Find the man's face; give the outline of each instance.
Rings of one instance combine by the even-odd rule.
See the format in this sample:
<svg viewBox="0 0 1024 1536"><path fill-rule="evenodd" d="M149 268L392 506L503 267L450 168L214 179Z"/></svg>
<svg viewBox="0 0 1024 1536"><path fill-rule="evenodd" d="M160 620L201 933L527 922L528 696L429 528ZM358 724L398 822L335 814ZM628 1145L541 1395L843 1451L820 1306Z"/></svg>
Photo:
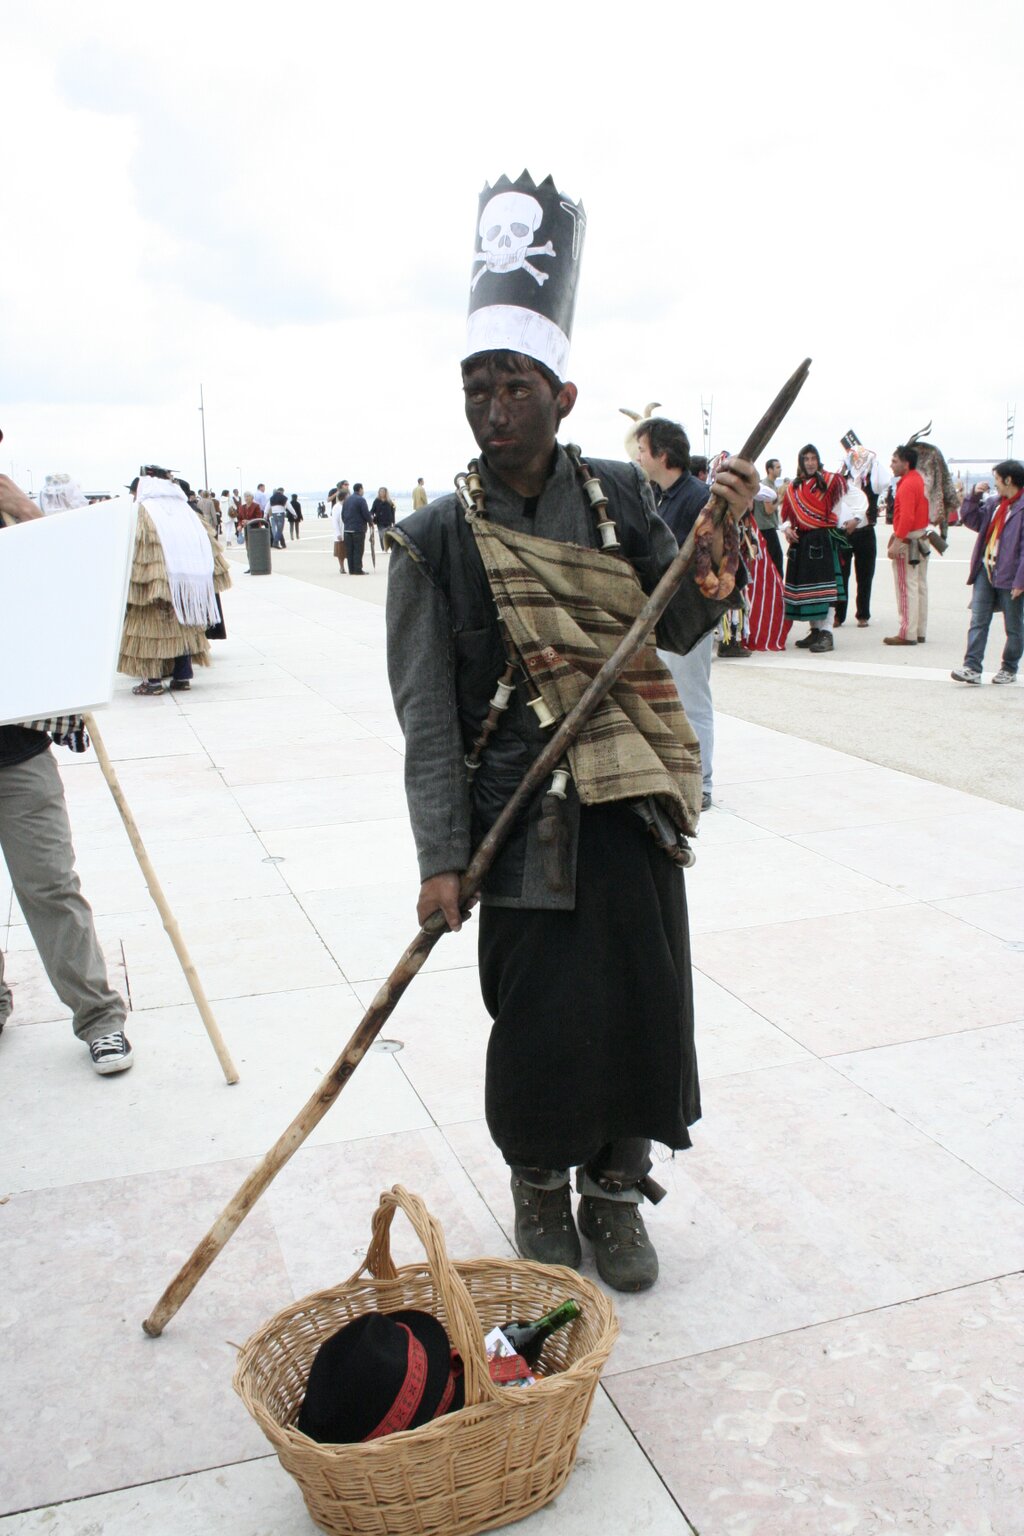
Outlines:
<svg viewBox="0 0 1024 1536"><path fill-rule="evenodd" d="M649 479L654 480L657 469L657 462L650 450L649 436L638 434L636 438L637 461Z"/></svg>
<svg viewBox="0 0 1024 1536"><path fill-rule="evenodd" d="M774 483L780 472L781 467L778 461L768 461L766 468L766 478L770 481Z"/></svg>
<svg viewBox="0 0 1024 1536"><path fill-rule="evenodd" d="M500 477L504 478L533 467L542 456L553 452L558 424L571 405L560 408L567 385L557 395L540 372L532 369L513 372L500 371L491 360L483 360L464 373L465 413L476 443Z"/></svg>
<svg viewBox="0 0 1024 1536"><path fill-rule="evenodd" d="M1015 485L1011 479L1002 477L998 472L994 472L994 479L996 490L1001 497L1006 497L1013 501L1021 494L1021 488Z"/></svg>
<svg viewBox="0 0 1024 1536"><path fill-rule="evenodd" d="M806 452L801 455L800 462L803 475L808 476L816 474L820 469L820 459L816 452Z"/></svg>
<svg viewBox="0 0 1024 1536"><path fill-rule="evenodd" d="M893 475L899 478L903 476L907 473L909 466L898 454L894 452L890 462L890 467Z"/></svg>

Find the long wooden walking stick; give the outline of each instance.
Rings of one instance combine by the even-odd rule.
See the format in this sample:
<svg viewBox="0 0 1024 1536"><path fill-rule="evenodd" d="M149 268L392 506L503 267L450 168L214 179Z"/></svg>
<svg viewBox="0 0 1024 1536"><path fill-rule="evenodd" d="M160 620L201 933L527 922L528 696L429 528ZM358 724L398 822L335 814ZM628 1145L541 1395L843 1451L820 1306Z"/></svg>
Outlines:
<svg viewBox="0 0 1024 1536"><path fill-rule="evenodd" d="M441 912L429 916L375 997L344 1050L305 1105L244 1182L166 1289L142 1327L149 1336L159 1336L268 1186L331 1107L447 926ZM687 573L695 549L695 527L613 654L606 660L570 713L564 718L473 855L460 883L459 902L464 907L476 893L519 813L556 766L622 672L645 643ZM760 456L798 395L811 365L808 358L786 383L736 457L753 460ZM719 525L727 514L726 504L712 494L708 507Z"/></svg>
<svg viewBox="0 0 1024 1536"><path fill-rule="evenodd" d="M119 812L148 888L179 961L195 1002L228 1084L233 1085L239 1081L239 1075L226 1046L181 933L176 919L167 901L112 763L93 715L86 714L85 722L103 774Z"/></svg>

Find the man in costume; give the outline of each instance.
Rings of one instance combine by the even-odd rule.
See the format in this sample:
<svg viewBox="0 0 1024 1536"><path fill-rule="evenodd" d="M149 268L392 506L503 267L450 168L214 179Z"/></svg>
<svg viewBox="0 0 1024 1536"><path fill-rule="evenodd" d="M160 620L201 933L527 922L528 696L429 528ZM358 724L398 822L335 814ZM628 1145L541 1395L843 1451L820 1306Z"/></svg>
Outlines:
<svg viewBox="0 0 1024 1536"><path fill-rule="evenodd" d="M420 866L419 920L438 910L457 931L460 871L546 741L545 730L569 709L677 553L676 540L655 511L650 487L635 464L587 461L555 439L578 394L568 377L568 351L585 223L583 208L525 174L514 184L504 178L482 195L463 373L466 417L481 452L455 495L442 496L388 532L393 551L388 592L389 674L406 742L406 788ZM658 1261L640 1213L640 1201L662 1193L649 1177L651 1139L682 1149L700 1113L683 869L702 794L697 744L667 672L648 645L581 733L546 793L524 812L484 881L479 936L480 986L493 1023L487 1057L486 1114L491 1133L511 1171L517 1246L529 1259L577 1265L582 1257L570 1199L570 1169L578 1167L581 1230L594 1244L599 1273L614 1288L639 1291L655 1283ZM688 575L657 628L658 645L685 654L713 627L723 611ZM733 513L747 506L758 483L752 467L736 462L716 487ZM721 558L721 530L715 530L711 556Z"/></svg>
<svg viewBox="0 0 1024 1536"><path fill-rule="evenodd" d="M927 627L927 562L931 552L927 539L929 528L929 503L923 479L917 470L917 451L915 447L900 444L891 458L891 469L897 481L894 500L893 531L887 551L892 565L899 620L897 635L884 637L884 644L891 646L907 646L925 642Z"/></svg>
<svg viewBox="0 0 1024 1536"><path fill-rule="evenodd" d="M662 418L642 418L635 427L637 460L652 484L659 489L658 513L682 546L710 495L709 487L690 473L690 444L682 425ZM711 631L685 656L664 652L661 657L673 677L684 709L699 741L702 775L702 811L710 808L712 802L713 776L714 719L710 676L715 632Z"/></svg>
<svg viewBox="0 0 1024 1536"><path fill-rule="evenodd" d="M847 615L852 575L856 581L855 617L858 627L868 627L870 620L870 600L877 555L876 525L879 513L879 501L888 486L889 478L876 453L861 444L853 431L846 434L841 441L847 452L847 466L851 483L845 499L848 503L855 488L863 495L865 504L848 533L850 548L840 554L845 594L837 604L835 612L837 625L844 623ZM843 522L841 508L838 519Z"/></svg>
<svg viewBox="0 0 1024 1536"><path fill-rule="evenodd" d="M52 741L83 752L88 744L81 716L0 727L0 846L17 900L52 987L71 1012L74 1035L88 1047L92 1065L99 1075L116 1074L133 1066L133 1050L124 1032L126 1006L120 995L111 988L91 909L81 892L62 781L50 748ZM4 519L25 523L43 514L7 476L0 476L0 560L2 556ZM0 1033L13 1009L14 997L4 978L4 956L0 950Z"/></svg>
<svg viewBox="0 0 1024 1536"><path fill-rule="evenodd" d="M980 684L990 624L996 610L1002 613L1006 635L1000 668L991 679L994 684L1015 684L1024 646L1024 463L1013 459L1000 462L994 469L996 495L988 497L989 483L981 481L963 502L962 522L978 534L969 569L968 582L972 586L971 621L964 665L950 673L954 680L970 684Z"/></svg>
<svg viewBox="0 0 1024 1536"><path fill-rule="evenodd" d="M838 556L840 537L837 533L837 506L846 491L846 482L839 473L823 471L819 452L813 444L807 444L799 452L797 475L786 490L782 514L788 546L785 583L785 617L792 621L807 621L809 633L795 644L816 654L833 650L833 611L838 600L845 595Z"/></svg>
<svg viewBox="0 0 1024 1536"><path fill-rule="evenodd" d="M163 694L163 678L170 676L173 691L189 689L194 665L209 666L210 650L206 630L222 621L216 595L231 585L229 566L204 522L191 511L185 492L165 468L146 465L130 486L139 507L125 620L117 671L144 679L131 691L142 696Z"/></svg>

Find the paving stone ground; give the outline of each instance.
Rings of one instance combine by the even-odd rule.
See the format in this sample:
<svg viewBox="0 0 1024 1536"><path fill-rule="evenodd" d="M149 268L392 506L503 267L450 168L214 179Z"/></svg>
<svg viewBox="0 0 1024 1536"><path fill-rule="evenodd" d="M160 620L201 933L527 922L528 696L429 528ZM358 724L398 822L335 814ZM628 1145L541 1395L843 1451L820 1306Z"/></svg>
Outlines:
<svg viewBox="0 0 1024 1536"><path fill-rule="evenodd" d="M883 653L894 608L883 561L872 629L842 632L832 656L716 663L716 793L688 879L704 1104L693 1150L658 1167L671 1195L651 1216L663 1278L650 1294L615 1299L622 1326L567 1490L521 1528L541 1536L600 1532L745 1536L1020 1536L1024 1491L1020 1425L1024 1398L1024 844L1018 691L957 689L944 675L962 657L964 571L933 569L935 651ZM0 1536L302 1536L313 1529L297 1489L230 1388L236 1344L292 1298L347 1278L362 1260L378 1192L398 1181L418 1190L443 1223L454 1256L511 1255L508 1179L481 1117L486 1018L477 992L473 924L441 943L387 1026L398 1051L372 1051L339 1102L264 1198L159 1341L145 1338L139 1323L218 1211L315 1086L413 933L416 868L402 794L402 746L384 677L384 564L361 581L336 576L313 527L267 579L246 577L240 553L226 607L229 636L189 693L137 700L124 679L100 727L242 1076L226 1087L93 756L60 755L82 876L114 979L128 992L137 1065L124 1077L97 1079L46 981L0 865L0 931L17 1008L2 1038L0 1372L5 1400ZM395 1232L398 1262L418 1257L409 1232Z"/></svg>

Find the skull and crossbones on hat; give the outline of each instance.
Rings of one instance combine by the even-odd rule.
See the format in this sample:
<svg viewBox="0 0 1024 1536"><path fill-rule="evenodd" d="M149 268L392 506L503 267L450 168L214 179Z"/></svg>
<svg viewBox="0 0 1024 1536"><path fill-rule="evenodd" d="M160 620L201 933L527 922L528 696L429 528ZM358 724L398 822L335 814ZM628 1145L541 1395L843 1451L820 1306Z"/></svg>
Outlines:
<svg viewBox="0 0 1024 1536"><path fill-rule="evenodd" d="M471 287L474 291L485 270L502 276L521 269L527 271L541 287L550 275L536 268L528 258L536 256L554 257L556 253L550 240L542 246L529 244L543 220L543 208L535 198L524 193L512 191L497 194L486 204L479 223L481 249L474 257L474 262L482 264L473 279Z"/></svg>

